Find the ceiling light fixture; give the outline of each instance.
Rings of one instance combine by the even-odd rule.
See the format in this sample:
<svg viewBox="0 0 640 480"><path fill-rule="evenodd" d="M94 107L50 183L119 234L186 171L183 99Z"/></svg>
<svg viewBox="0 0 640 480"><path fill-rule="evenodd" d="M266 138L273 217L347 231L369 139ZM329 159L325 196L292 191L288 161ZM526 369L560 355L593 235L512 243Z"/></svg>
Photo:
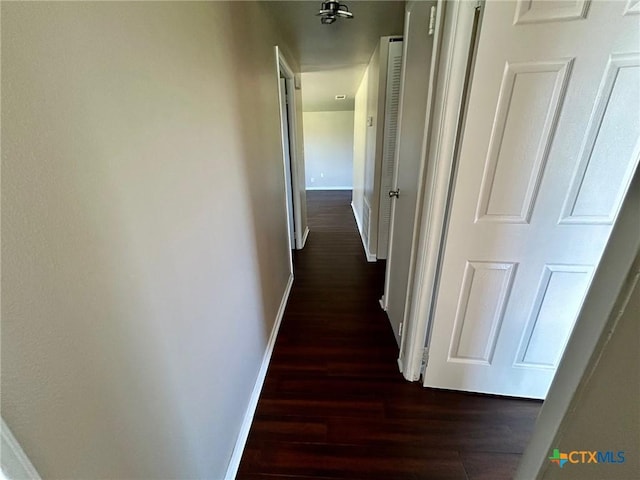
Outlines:
<svg viewBox="0 0 640 480"><path fill-rule="evenodd" d="M327 2L322 2L320 10L316 15L321 17L321 24L331 24L335 22L338 18L345 18L349 19L353 18L353 14L349 10L348 6L335 1L325 1Z"/></svg>

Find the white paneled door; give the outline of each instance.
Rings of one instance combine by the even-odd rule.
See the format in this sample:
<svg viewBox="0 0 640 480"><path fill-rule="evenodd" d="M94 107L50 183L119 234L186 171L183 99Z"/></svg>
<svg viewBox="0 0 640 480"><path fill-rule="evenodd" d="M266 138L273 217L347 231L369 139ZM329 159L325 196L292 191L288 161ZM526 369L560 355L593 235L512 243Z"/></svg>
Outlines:
<svg viewBox="0 0 640 480"><path fill-rule="evenodd" d="M425 386L544 399L640 157L640 21L636 2L610 1L605 2L521 0L508 2L488 1L484 8L459 155L424 382Z"/></svg>

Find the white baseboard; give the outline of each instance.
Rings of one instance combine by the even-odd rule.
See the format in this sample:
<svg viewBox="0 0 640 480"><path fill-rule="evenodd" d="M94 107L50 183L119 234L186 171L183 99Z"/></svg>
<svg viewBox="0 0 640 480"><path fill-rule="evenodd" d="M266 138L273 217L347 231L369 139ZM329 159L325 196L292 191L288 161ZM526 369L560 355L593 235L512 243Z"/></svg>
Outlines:
<svg viewBox="0 0 640 480"><path fill-rule="evenodd" d="M384 295L379 299L379 303L383 311L387 311L387 305L386 300Z"/></svg>
<svg viewBox="0 0 640 480"><path fill-rule="evenodd" d="M361 220L359 217L358 213L355 208L353 202L351 202L351 206L357 226L358 230L363 246L366 258L368 262L376 262L377 260L376 256L370 253L366 244L364 238Z"/></svg>
<svg viewBox="0 0 640 480"><path fill-rule="evenodd" d="M302 244L300 248L301 250L306 244L307 238L310 232L309 228L307 225L303 234L302 240Z"/></svg>
<svg viewBox="0 0 640 480"><path fill-rule="evenodd" d="M307 192L308 191L318 191L325 190L329 191L340 190L346 190L350 191L354 188L351 186L328 186L324 187L320 186L321 187L306 187Z"/></svg>
<svg viewBox="0 0 640 480"><path fill-rule="evenodd" d="M2 472L10 479L20 479L41 480L40 476L2 418L1 425L1 445L2 457L1 462Z"/></svg>
<svg viewBox="0 0 640 480"><path fill-rule="evenodd" d="M288 281L278 310L276 319L269 338L258 375L248 405L225 476L225 480L231 480L235 479L249 433L262 388L266 375L279 329L293 284L294 276L291 274Z"/></svg>
<svg viewBox="0 0 640 480"><path fill-rule="evenodd" d="M364 246L364 238L362 234L362 226L360 218L357 211L356 210L354 205L352 201L350 204L352 209L357 226L360 235Z"/></svg>

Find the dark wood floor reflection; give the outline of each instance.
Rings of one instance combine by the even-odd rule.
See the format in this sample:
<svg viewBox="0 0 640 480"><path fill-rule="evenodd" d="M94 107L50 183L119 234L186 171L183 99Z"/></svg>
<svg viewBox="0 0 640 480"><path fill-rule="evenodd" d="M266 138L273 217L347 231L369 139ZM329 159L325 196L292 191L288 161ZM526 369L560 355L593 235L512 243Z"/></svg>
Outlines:
<svg viewBox="0 0 640 480"><path fill-rule="evenodd" d="M287 479L434 479L499 480L512 478L521 454L530 436L541 403L429 389L403 379L397 368L398 350L389 324L378 303L383 287L384 263L367 263L350 206L351 192L307 191L310 232L306 248L295 255L295 280L237 478L282 480Z"/></svg>

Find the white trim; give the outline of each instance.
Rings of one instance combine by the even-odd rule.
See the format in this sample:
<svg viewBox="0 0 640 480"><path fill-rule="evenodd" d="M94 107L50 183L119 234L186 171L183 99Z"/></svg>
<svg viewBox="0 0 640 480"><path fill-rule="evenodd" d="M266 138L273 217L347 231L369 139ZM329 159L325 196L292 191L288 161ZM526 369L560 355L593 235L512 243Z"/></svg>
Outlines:
<svg viewBox="0 0 640 480"><path fill-rule="evenodd" d="M398 358L397 361L398 366L399 370L399 372L403 372L404 370L403 362L401 358Z"/></svg>
<svg viewBox="0 0 640 480"><path fill-rule="evenodd" d="M235 479L249 433L262 388L266 375L279 329L293 284L294 278L293 274L290 274L277 314L276 319L269 338L263 358L262 362L249 402L233 451L224 479L228 480Z"/></svg>
<svg viewBox="0 0 640 480"><path fill-rule="evenodd" d="M353 202L351 202L351 206L357 226L358 230L363 246L365 255L368 262L376 262L377 260L376 256L370 253L368 250L363 233L362 225L361 220L354 206Z"/></svg>
<svg viewBox="0 0 640 480"><path fill-rule="evenodd" d="M300 247L300 249L304 248L304 247L306 244L307 239L310 232L310 230L308 226L307 226L302 237L302 243Z"/></svg>
<svg viewBox="0 0 640 480"><path fill-rule="evenodd" d="M17 441L9 428L2 418L1 425L1 450L2 454L1 458L2 472L8 480L22 480L26 479L35 480L41 480L40 476L35 468Z"/></svg>
<svg viewBox="0 0 640 480"><path fill-rule="evenodd" d="M323 191L321 190L334 191L343 190L352 191L354 187L350 186L340 186L312 187L308 187L307 185L306 190L309 191Z"/></svg>
<svg viewBox="0 0 640 480"><path fill-rule="evenodd" d="M379 303L381 307L381 308L383 311L387 311L387 304L385 296L384 295L379 299Z"/></svg>
<svg viewBox="0 0 640 480"><path fill-rule="evenodd" d="M284 201L287 230L287 241L290 263L290 271L293 271L293 259L291 251L296 247L295 224L293 198L293 186L294 180L292 172L291 141L291 133L289 130L288 109L287 80L283 78L278 78L278 88L280 127L280 131L282 151L282 162L284 185Z"/></svg>
<svg viewBox="0 0 640 480"><path fill-rule="evenodd" d="M281 75L281 70L284 69L280 54L279 48L275 46L276 73L276 77L278 89L278 108L280 120L280 130L282 153L282 162L284 181L285 186L284 191L284 210L286 218L287 240L290 272L293 272L293 259L292 250L295 248L296 240L295 236L296 226L295 218L293 218L293 228L294 232L291 232L291 221L292 213L290 209L288 196L290 193L288 187L287 177L289 173L291 174L291 199L293 211L296 212L295 201L295 196L293 192L294 179L293 172L293 166L294 152L292 152L292 137L291 132L285 132L283 125L287 124L284 119L285 115L284 109L282 108L284 95L280 81ZM287 157L286 146L288 142L289 154ZM289 103L285 101L285 106ZM288 168L291 172L287 172ZM292 242L292 236L294 237Z"/></svg>
<svg viewBox="0 0 640 480"><path fill-rule="evenodd" d="M276 66L277 76L276 80L279 80L281 74L286 79L287 89L290 93L288 105L291 175L292 179L292 189L294 217L295 245L290 245L290 250L294 248L300 249L304 243L302 239L303 231L301 207L301 192L305 190L305 180L302 176L299 166L301 160L298 157L297 143L303 139L298 139L298 127L297 108L295 81L295 74L281 49L275 45Z"/></svg>
<svg viewBox="0 0 640 480"><path fill-rule="evenodd" d="M452 10L445 13L442 49L442 55L437 72L436 103L434 107L433 122L426 122L424 144L426 172L419 193L419 199L423 196L420 207L419 231L415 247L415 269L410 278L411 300L405 325L406 336L403 340L400 355L404 368L403 374L407 380L416 381L420 378L423 353L430 325L433 295L437 287L438 262L443 240L448 199L453 168L458 126L461 114L467 64L475 14L476 2L446 2L446 8Z"/></svg>
<svg viewBox="0 0 640 480"><path fill-rule="evenodd" d="M361 220L356 210L353 202L350 203L352 209L357 226L360 235L363 243L363 247L364 245L366 251L366 247L364 244L364 238L362 235L362 225Z"/></svg>

